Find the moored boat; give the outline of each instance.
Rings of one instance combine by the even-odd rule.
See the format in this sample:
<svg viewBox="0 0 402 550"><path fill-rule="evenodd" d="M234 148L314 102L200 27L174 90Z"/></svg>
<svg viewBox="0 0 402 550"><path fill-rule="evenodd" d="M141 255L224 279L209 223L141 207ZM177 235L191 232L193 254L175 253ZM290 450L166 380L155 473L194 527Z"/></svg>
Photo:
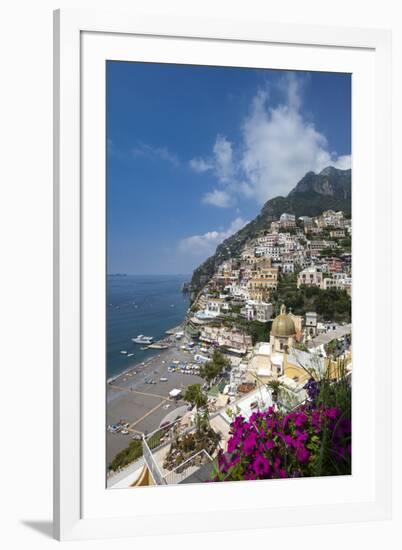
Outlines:
<svg viewBox="0 0 402 550"><path fill-rule="evenodd" d="M134 338L132 338L132 341L138 344L151 344L153 341L153 337L151 336L146 336L142 334L141 334Z"/></svg>

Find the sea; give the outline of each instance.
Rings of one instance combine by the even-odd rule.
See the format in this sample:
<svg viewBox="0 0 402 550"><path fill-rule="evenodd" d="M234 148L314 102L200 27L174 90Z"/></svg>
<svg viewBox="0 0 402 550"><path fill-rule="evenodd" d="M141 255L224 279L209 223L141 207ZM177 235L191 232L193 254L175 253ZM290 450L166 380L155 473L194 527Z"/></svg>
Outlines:
<svg viewBox="0 0 402 550"><path fill-rule="evenodd" d="M190 275L108 275L107 280L107 380L115 377L136 364L144 361L153 355L160 353L160 350L141 350L142 346L130 340L140 334L153 337L158 340L166 336L166 331L177 326L184 320L189 304L189 295L182 292L182 284L190 279ZM125 356L119 352L125 350L129 353ZM126 356L133 353L131 357Z"/></svg>

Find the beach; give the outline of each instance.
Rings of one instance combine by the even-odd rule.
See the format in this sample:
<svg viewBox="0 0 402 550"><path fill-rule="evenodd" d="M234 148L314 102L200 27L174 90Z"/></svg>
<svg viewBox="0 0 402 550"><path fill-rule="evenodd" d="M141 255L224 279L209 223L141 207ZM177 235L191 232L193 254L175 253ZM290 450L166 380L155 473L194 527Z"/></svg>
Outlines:
<svg viewBox="0 0 402 550"><path fill-rule="evenodd" d="M169 392L174 388L183 389L189 384L203 382L199 377L178 372L172 373L167 371L173 360L183 363L193 362L192 354L181 349L182 342L174 337L181 330L188 306L188 296L181 291L183 284L188 278L183 275L170 275L164 276L148 275L128 275L126 276L108 276L107 290L107 426L126 424L126 429L116 431L106 430L107 464L113 459L117 453L128 446L133 437L139 437L158 428L165 417L174 417L174 411L185 404L181 401L177 402L169 399ZM168 342L168 349L154 349L144 344L136 344L132 339L141 333L153 337L153 345ZM159 378L167 378L162 383Z"/></svg>
<svg viewBox="0 0 402 550"><path fill-rule="evenodd" d="M111 425L123 422L128 425L126 434L106 432L107 464L113 459L117 453L128 446L133 436L139 436L143 433L150 433L156 429L167 419L171 420L175 418L174 411L186 405L182 400L175 401L169 398L169 392L175 388L183 390L189 385L195 383L204 384L203 379L197 375L178 372L169 372L168 369L174 360L185 364L193 362L193 353L182 349L183 342L176 342L171 337L171 343L168 349L163 350L144 361L135 365L107 382L107 424ZM152 384L145 382L150 379L155 380ZM167 378L162 382L160 378Z"/></svg>

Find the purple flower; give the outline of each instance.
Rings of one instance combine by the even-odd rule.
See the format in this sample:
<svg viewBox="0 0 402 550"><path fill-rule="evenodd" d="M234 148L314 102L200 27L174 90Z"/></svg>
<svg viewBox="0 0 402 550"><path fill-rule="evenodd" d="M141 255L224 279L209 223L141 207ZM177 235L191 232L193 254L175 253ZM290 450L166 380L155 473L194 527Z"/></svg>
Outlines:
<svg viewBox="0 0 402 550"><path fill-rule="evenodd" d="M296 452L296 457L298 461L302 464L303 464L307 462L310 456L310 454L308 450L303 446L299 446Z"/></svg>
<svg viewBox="0 0 402 550"><path fill-rule="evenodd" d="M307 416L306 414L302 412L303 413L298 413L295 417L294 422L295 426L300 427L307 421Z"/></svg>
<svg viewBox="0 0 402 550"><path fill-rule="evenodd" d="M243 448L245 454L251 454L256 445L257 438L255 432L250 432L247 436L244 441Z"/></svg>
<svg viewBox="0 0 402 550"><path fill-rule="evenodd" d="M279 470L279 469L281 465L281 461L279 457L276 457L274 460L273 465L275 470Z"/></svg>
<svg viewBox="0 0 402 550"><path fill-rule="evenodd" d="M241 439L238 434L234 434L228 441L228 445L227 449L229 453L232 453L236 448L240 442Z"/></svg>
<svg viewBox="0 0 402 550"><path fill-rule="evenodd" d="M316 406L311 402L306 405L300 406L288 414L284 414L272 407L264 412L257 411L251 415L248 422L241 416L234 418L231 424L231 436L227 445L227 454L219 453L218 458L218 468L221 474L218 478L222 481L242 478L246 480L291 477L300 477L311 475L311 465L320 451L320 446L324 441L321 435L322 429L330 436L324 439L332 456L332 463L336 462L346 468L351 455L351 420L342 416L347 412L336 407Z"/></svg>
<svg viewBox="0 0 402 550"><path fill-rule="evenodd" d="M292 437L290 435L280 434L280 436L286 445L289 447L292 445L293 441Z"/></svg>
<svg viewBox="0 0 402 550"><path fill-rule="evenodd" d="M233 454L231 458L229 464L229 468L231 468L235 466L236 464L240 462L240 455L238 454Z"/></svg>
<svg viewBox="0 0 402 550"><path fill-rule="evenodd" d="M319 411L318 410L314 410L312 413L312 424L314 428L320 429L321 427L321 415Z"/></svg>
<svg viewBox="0 0 402 550"><path fill-rule="evenodd" d="M309 400L314 404L316 401L318 397L320 389L319 387L319 383L317 382L312 378L311 377L305 385L304 388L306 390Z"/></svg>
<svg viewBox="0 0 402 550"><path fill-rule="evenodd" d="M299 442L303 442L307 441L308 437L308 432L306 431L302 431L296 430L296 435L298 443Z"/></svg>
<svg viewBox="0 0 402 550"><path fill-rule="evenodd" d="M269 462L264 456L260 455L259 454L252 464L253 469L255 473L257 476L261 476L268 473L270 468L270 466Z"/></svg>
<svg viewBox="0 0 402 550"><path fill-rule="evenodd" d="M330 419L335 419L338 415L338 409L335 407L334 407L326 410L326 416Z"/></svg>

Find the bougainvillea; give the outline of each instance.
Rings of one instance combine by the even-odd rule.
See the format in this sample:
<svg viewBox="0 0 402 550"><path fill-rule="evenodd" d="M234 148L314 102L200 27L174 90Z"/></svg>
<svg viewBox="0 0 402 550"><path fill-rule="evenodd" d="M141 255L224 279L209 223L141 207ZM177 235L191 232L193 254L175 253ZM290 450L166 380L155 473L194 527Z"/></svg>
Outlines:
<svg viewBox="0 0 402 550"><path fill-rule="evenodd" d="M214 481L248 480L345 474L351 473L351 421L342 414L341 410L335 407L313 407L308 404L288 413L278 412L272 407L265 411L254 412L247 421L243 416L237 416L231 424L231 435L228 441L227 452L220 451L217 458L217 471L214 476Z"/></svg>

